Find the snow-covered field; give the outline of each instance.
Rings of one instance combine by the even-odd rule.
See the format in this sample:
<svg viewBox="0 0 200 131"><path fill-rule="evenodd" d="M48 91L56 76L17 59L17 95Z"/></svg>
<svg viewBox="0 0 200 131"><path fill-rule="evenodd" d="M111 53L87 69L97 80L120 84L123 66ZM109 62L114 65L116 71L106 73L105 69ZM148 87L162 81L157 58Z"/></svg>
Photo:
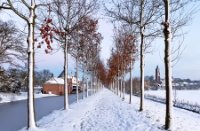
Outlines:
<svg viewBox="0 0 200 131"><path fill-rule="evenodd" d="M3 103L15 101L27 99L27 92L20 92L20 94L6 93L0 93L0 103ZM45 94L39 93L34 95L36 99L37 98L46 97L51 96L55 96L57 95L49 94Z"/></svg>
<svg viewBox="0 0 200 131"><path fill-rule="evenodd" d="M38 128L36 129L30 129L33 131L156 131L163 130L164 121L165 115L165 105L160 103L154 102L149 100L145 100L145 107L143 112L138 112L139 106L139 98L134 96L133 97L133 104L128 104L129 95L126 95L124 102L117 96L110 91L106 89L102 89L101 91L94 95L77 103L70 105L70 109L68 111L58 110L43 118L37 122ZM176 108L174 110L174 131L200 131L200 125L199 123L200 119L200 115L187 111Z"/></svg>
<svg viewBox="0 0 200 131"><path fill-rule="evenodd" d="M174 99L176 99L178 101L182 101L187 102L193 104L199 104L200 106L200 90L177 90L175 91L174 89L173 93ZM165 100L165 90L154 90L152 91L145 91L145 94L147 94L159 97L160 98L164 98Z"/></svg>
<svg viewBox="0 0 200 131"><path fill-rule="evenodd" d="M200 114L200 100L199 102L200 96L200 90L175 90L177 91L173 91L174 105L176 107L177 107L188 110L195 112ZM146 91L145 94L145 98L153 100L159 102L165 103L166 99L165 101L165 91L163 90L158 90L156 91Z"/></svg>

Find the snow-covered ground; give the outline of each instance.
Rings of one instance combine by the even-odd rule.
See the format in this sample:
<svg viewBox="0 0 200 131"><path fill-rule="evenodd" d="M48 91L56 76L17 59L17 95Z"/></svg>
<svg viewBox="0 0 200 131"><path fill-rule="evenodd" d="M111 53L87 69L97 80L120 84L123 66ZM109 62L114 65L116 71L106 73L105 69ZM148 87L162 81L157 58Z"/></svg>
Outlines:
<svg viewBox="0 0 200 131"><path fill-rule="evenodd" d="M178 101L182 101L194 104L199 104L200 106L200 90L177 90L175 91L174 89L173 93L174 99L176 99ZM165 100L165 90L153 90L151 91L145 91L145 94L147 94L159 97L160 98L164 98Z"/></svg>
<svg viewBox="0 0 200 131"><path fill-rule="evenodd" d="M93 131L156 131L163 130L164 121L165 113L165 105L160 103L154 102L149 100L145 100L145 107L143 112L138 112L139 104L139 98L134 96L133 97L133 103L128 105L128 100L129 96L127 94L124 102L117 96L110 91L106 89L102 89L101 91L94 95L77 103L70 105L70 109L68 111L58 110L43 118L37 122L38 128L36 129L32 129L32 131ZM187 111L175 108L174 111L174 131L200 131L200 126L199 122L200 120L200 115Z"/></svg>
<svg viewBox="0 0 200 131"><path fill-rule="evenodd" d="M15 101L27 99L27 92L20 92L19 94L9 93L0 93L0 103L3 103ZM34 95L36 99L37 98L52 96L57 96L53 94L47 94L37 93Z"/></svg>
<svg viewBox="0 0 200 131"><path fill-rule="evenodd" d="M174 90L173 92L174 96L173 94L174 100L174 106L177 107L188 110L195 112L200 114L200 100L199 102L200 96L200 90L176 90L176 91ZM158 90L156 91L146 91L145 94L145 98L156 101L160 102L165 103L166 99L165 101L165 91L163 90Z"/></svg>

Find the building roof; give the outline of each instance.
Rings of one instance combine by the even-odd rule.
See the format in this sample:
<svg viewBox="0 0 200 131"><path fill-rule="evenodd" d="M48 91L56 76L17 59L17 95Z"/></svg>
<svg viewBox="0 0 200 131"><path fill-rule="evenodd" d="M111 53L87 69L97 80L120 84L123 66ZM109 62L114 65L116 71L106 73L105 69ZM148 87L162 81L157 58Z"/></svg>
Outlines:
<svg viewBox="0 0 200 131"><path fill-rule="evenodd" d="M64 84L64 79L62 78L52 77L52 78L45 82L45 84ZM69 77L67 78L72 80L72 84L76 84L77 82L76 77L71 76L67 76ZM79 85L80 83L80 81L78 80Z"/></svg>
<svg viewBox="0 0 200 131"><path fill-rule="evenodd" d="M64 79L60 78L52 77L52 78L45 82L45 84L64 84Z"/></svg>

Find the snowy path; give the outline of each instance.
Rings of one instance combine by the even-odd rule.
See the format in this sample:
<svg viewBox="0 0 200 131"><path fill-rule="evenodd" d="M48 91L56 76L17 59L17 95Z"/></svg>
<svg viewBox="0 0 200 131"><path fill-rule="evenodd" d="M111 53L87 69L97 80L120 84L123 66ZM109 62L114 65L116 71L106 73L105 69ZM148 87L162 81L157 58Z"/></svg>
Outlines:
<svg viewBox="0 0 200 131"><path fill-rule="evenodd" d="M156 126L152 125L149 120L145 117L140 115L139 112L133 109L132 105L129 104L124 102L118 97L117 96L112 94L110 91L106 90L98 102L96 107L95 108L85 119L81 124L83 125L81 126L83 131L152 131L159 130Z"/></svg>
<svg viewBox="0 0 200 131"><path fill-rule="evenodd" d="M84 100L79 101L79 103L75 103L71 105L69 111L58 110L43 118L37 122L39 127L39 128L31 130L34 131L158 131L163 130L164 121L165 113L165 105L163 104L154 102L149 100L145 100L145 109L142 113L138 111L139 101L138 97L133 96L133 101L132 105L128 104L128 94L124 102L117 96L110 91L106 89L102 89L101 91L94 95ZM176 108L174 108L174 131L200 131L200 125L199 123L200 119L200 115L187 111Z"/></svg>

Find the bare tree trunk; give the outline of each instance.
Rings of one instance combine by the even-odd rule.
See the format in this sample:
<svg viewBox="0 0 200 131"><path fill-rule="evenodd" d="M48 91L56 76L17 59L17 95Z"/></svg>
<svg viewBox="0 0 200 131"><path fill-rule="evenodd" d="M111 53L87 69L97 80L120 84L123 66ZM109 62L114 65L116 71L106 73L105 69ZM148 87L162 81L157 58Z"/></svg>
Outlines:
<svg viewBox="0 0 200 131"><path fill-rule="evenodd" d="M116 93L115 90L115 80L113 78L113 92Z"/></svg>
<svg viewBox="0 0 200 131"><path fill-rule="evenodd" d="M95 87L95 93L97 93L98 89L98 79L99 78L95 77L96 81L96 87L95 85L96 89Z"/></svg>
<svg viewBox="0 0 200 131"><path fill-rule="evenodd" d="M90 90L92 95L93 93L93 85L92 87L93 82L92 78L93 78L91 73L91 85Z"/></svg>
<svg viewBox="0 0 200 131"><path fill-rule="evenodd" d="M112 81L109 85L110 90L112 91Z"/></svg>
<svg viewBox="0 0 200 131"><path fill-rule="evenodd" d="M114 85L115 89L115 93L117 96L117 80L115 78L115 87Z"/></svg>
<svg viewBox="0 0 200 131"><path fill-rule="evenodd" d="M125 81L124 76L125 78L125 72L124 70L123 81L123 95L122 99L125 100Z"/></svg>
<svg viewBox="0 0 200 131"><path fill-rule="evenodd" d="M120 86L120 98L122 98L122 77L121 75Z"/></svg>
<svg viewBox="0 0 200 131"><path fill-rule="evenodd" d="M76 99L78 103L79 97L79 93L78 80L78 60L76 56Z"/></svg>
<svg viewBox="0 0 200 131"><path fill-rule="evenodd" d="M112 85L113 93L115 93L115 90L114 79L112 81Z"/></svg>
<svg viewBox="0 0 200 131"><path fill-rule="evenodd" d="M94 71L92 76L93 78L92 77L93 80L93 94L95 94L95 82Z"/></svg>
<svg viewBox="0 0 200 131"><path fill-rule="evenodd" d="M117 68L117 95L119 95L119 57L118 55L117 60L118 61ZM118 50L117 51L118 53Z"/></svg>
<svg viewBox="0 0 200 131"><path fill-rule="evenodd" d="M69 109L68 94L68 50L67 39L67 35L65 35L65 39L64 50L64 110L68 110Z"/></svg>
<svg viewBox="0 0 200 131"><path fill-rule="evenodd" d="M132 102L132 61L131 59L130 66L130 95L129 104L133 103ZM132 55L131 53L131 57L132 59Z"/></svg>
<svg viewBox="0 0 200 131"><path fill-rule="evenodd" d="M99 90L99 79L97 77L97 93Z"/></svg>
<svg viewBox="0 0 200 131"><path fill-rule="evenodd" d="M97 77L93 77L95 78L95 93L97 93L98 83Z"/></svg>
<svg viewBox="0 0 200 131"><path fill-rule="evenodd" d="M35 1L33 0L31 2L32 7L31 5L30 19L28 25L29 29L28 34L29 32L28 37L28 76L29 74L28 81L28 128L34 128L36 127L35 116L34 99L34 32L35 16Z"/></svg>
<svg viewBox="0 0 200 131"><path fill-rule="evenodd" d="M95 77L96 83L95 89L95 93L97 93L98 89L98 79L99 78Z"/></svg>
<svg viewBox="0 0 200 131"><path fill-rule="evenodd" d="M114 88L115 94L117 94L116 85L116 80L114 78Z"/></svg>
<svg viewBox="0 0 200 131"><path fill-rule="evenodd" d="M92 77L93 81L92 79L93 83L92 86L93 84L93 95L95 92L95 84L94 86L95 81L94 76L94 72L92 73Z"/></svg>
<svg viewBox="0 0 200 131"><path fill-rule="evenodd" d="M141 53L141 63L140 67L141 71L140 73L141 77L140 84L140 89L141 91L140 94L141 92L140 97L140 111L143 111L144 103L144 57L143 53L145 52L141 51L142 55Z"/></svg>
<svg viewBox="0 0 200 131"><path fill-rule="evenodd" d="M125 100L125 86L123 88L123 98L121 99ZM123 82L124 84L125 85L125 82Z"/></svg>
<svg viewBox="0 0 200 131"><path fill-rule="evenodd" d="M111 83L111 88L112 92L114 92L113 87L113 80Z"/></svg>
<svg viewBox="0 0 200 131"><path fill-rule="evenodd" d="M115 90L115 80L113 78L113 89L114 93L116 93Z"/></svg>
<svg viewBox="0 0 200 131"><path fill-rule="evenodd" d="M83 100L85 97L85 86L84 79L85 73L85 69L83 69Z"/></svg>
<svg viewBox="0 0 200 131"><path fill-rule="evenodd" d="M115 93L114 82L114 80L112 80L112 87L113 93Z"/></svg>
<svg viewBox="0 0 200 131"><path fill-rule="evenodd" d="M143 8L144 4L144 0L141 0L140 7L141 8L140 11L140 35L141 39L140 52L140 91L141 89L140 94L141 92L140 97L140 109L138 110L143 111L144 95L144 29L143 22L144 12Z"/></svg>
<svg viewBox="0 0 200 131"><path fill-rule="evenodd" d="M117 75L117 95L119 95L119 72Z"/></svg>
<svg viewBox="0 0 200 131"><path fill-rule="evenodd" d="M163 30L165 41L164 39L165 45L165 55L164 59L165 63L165 77L166 95L166 110L165 125L165 129L171 129L172 127L172 121L173 107L173 103L172 86L172 75L171 58L171 34L170 19L169 21L170 15L170 0L162 0L164 1L165 11L165 17L164 28L164 32Z"/></svg>
<svg viewBox="0 0 200 131"><path fill-rule="evenodd" d="M87 74L86 86L87 94L86 92L86 97L90 96L88 94L88 76Z"/></svg>

